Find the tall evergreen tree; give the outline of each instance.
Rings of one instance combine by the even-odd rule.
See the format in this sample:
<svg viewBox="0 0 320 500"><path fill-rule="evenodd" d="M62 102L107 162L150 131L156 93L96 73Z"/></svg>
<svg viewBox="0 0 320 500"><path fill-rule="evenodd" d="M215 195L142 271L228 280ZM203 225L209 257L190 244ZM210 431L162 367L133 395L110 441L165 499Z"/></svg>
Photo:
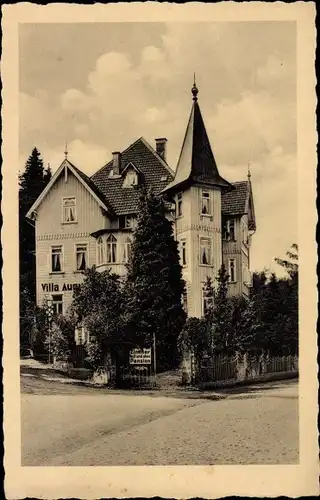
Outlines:
<svg viewBox="0 0 320 500"><path fill-rule="evenodd" d="M177 345L178 336L185 322L186 316L181 303L185 285L182 276L182 269L179 262L178 245L174 238L172 224L166 216L166 208L163 200L151 192L141 192L139 214L132 247L132 255L128 266L127 283L127 303L129 318L129 326L136 336L138 342L142 345L150 345L155 334L157 355L157 367L162 370L177 366L179 361L179 353Z"/></svg>
<svg viewBox="0 0 320 500"><path fill-rule="evenodd" d="M223 263L218 272L217 280L217 286L214 290L213 300L212 323L212 342L213 348L217 351L229 351L230 337L231 332L230 330L231 312L232 312L230 299L228 296L228 284L229 276Z"/></svg>
<svg viewBox="0 0 320 500"><path fill-rule="evenodd" d="M20 332L21 342L29 343L29 328L27 319L31 315L35 300L35 231L34 224L30 221L26 219L26 213L41 193L51 178L51 171L49 167L45 170L40 153L36 148L34 148L26 163L24 172L19 175L19 240L20 274L20 314L21 318L20 325Z"/></svg>

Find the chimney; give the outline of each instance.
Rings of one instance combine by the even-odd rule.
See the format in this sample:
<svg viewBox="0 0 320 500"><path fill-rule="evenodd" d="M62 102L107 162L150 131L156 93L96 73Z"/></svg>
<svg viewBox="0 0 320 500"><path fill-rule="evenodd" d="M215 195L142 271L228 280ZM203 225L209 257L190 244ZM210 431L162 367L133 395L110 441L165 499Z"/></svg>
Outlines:
<svg viewBox="0 0 320 500"><path fill-rule="evenodd" d="M156 151L159 156L165 161L166 161L166 147L167 139L165 138L157 138L155 139L156 145Z"/></svg>
<svg viewBox="0 0 320 500"><path fill-rule="evenodd" d="M113 175L119 175L120 173L120 163L121 159L120 152L113 152L113 163L112 167L113 171Z"/></svg>

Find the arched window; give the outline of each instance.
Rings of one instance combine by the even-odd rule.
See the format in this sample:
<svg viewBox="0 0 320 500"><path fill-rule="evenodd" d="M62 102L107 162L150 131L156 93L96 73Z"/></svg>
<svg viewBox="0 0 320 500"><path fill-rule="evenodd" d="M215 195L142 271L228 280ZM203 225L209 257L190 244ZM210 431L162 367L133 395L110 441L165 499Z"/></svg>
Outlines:
<svg viewBox="0 0 320 500"><path fill-rule="evenodd" d="M107 263L115 263L117 259L117 239L112 235L110 235L107 239Z"/></svg>
<svg viewBox="0 0 320 500"><path fill-rule="evenodd" d="M105 262L105 252L104 241L102 237L100 235L97 240L97 264L100 265L104 264Z"/></svg>
<svg viewBox="0 0 320 500"><path fill-rule="evenodd" d="M124 245L124 251L123 258L124 262L128 263L130 259L131 255L132 245L132 240L127 235Z"/></svg>

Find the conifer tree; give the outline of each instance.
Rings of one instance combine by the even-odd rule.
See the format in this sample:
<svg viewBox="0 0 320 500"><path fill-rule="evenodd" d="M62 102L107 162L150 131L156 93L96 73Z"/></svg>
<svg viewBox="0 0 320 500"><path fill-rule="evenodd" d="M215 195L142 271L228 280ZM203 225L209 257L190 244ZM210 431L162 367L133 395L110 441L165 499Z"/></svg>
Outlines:
<svg viewBox="0 0 320 500"><path fill-rule="evenodd" d="M213 300L212 323L212 344L214 350L221 351L226 351L229 349L230 335L231 307L231 303L228 296L228 284L229 276L223 263L218 272L218 275L216 279L217 283L217 287L214 291Z"/></svg>
<svg viewBox="0 0 320 500"><path fill-rule="evenodd" d="M166 208L163 200L151 192L142 192L140 197L139 214L132 247L132 253L128 268L126 287L127 293L128 321L129 327L134 333L139 344L147 346L152 345L152 339L155 334L157 357L157 368L162 370L177 366L179 361L179 354L177 344L178 337L185 321L186 315L183 309L182 300L185 285L182 276L182 269L179 261L178 246L174 238L172 224L166 216Z"/></svg>
<svg viewBox="0 0 320 500"><path fill-rule="evenodd" d="M28 342L30 328L27 319L31 316L35 301L35 231L34 224L30 221L26 219L26 213L41 193L51 178L51 170L44 168L42 159L39 151L34 148L26 163L24 172L19 175L19 237L20 271L20 314L21 318L20 325L21 342Z"/></svg>

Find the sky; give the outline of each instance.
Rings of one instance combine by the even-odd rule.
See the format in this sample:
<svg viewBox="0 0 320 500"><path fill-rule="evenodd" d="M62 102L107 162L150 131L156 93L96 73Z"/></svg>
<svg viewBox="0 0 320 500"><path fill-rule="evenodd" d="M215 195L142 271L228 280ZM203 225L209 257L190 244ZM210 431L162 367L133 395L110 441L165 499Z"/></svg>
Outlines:
<svg viewBox="0 0 320 500"><path fill-rule="evenodd" d="M175 170L192 103L191 92L194 71L199 90L198 99L220 174L230 182L246 179L249 163L255 206L257 229L252 241L251 269L257 271L267 268L281 275L283 270L273 261L276 256L283 257L291 245L297 241L296 88L296 26L294 22L265 22L131 23L19 24L19 82L20 98L19 109L20 171L34 146L39 149L44 160L55 171L63 161L66 141L68 142L69 159L89 176L110 160L112 151L123 150L142 135L154 147L156 137L167 137L168 163Z"/></svg>

